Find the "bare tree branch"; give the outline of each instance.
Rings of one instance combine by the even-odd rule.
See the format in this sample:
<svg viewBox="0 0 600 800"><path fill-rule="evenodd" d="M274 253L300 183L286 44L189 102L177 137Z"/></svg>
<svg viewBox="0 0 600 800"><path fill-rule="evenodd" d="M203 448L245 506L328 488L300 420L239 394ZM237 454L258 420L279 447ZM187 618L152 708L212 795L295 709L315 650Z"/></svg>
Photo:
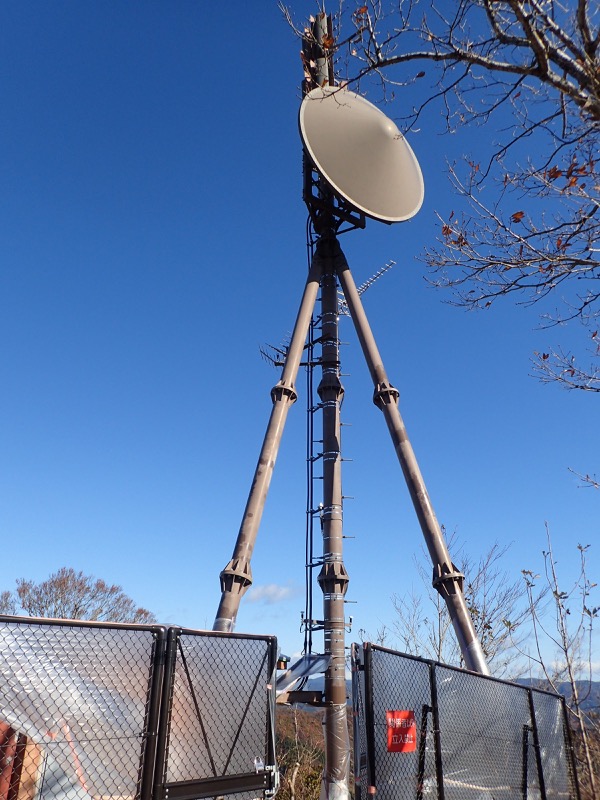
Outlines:
<svg viewBox="0 0 600 800"><path fill-rule="evenodd" d="M596 754L592 742L600 733L598 716L588 713L585 704L591 690L592 680L592 634L594 622L600 613L600 607L594 607L591 601L592 593L597 587L588 577L586 557L589 545L577 545L579 553L579 574L570 589L565 591L560 583L549 530L546 525L548 550L543 552L546 585L551 591L554 612L552 626L540 616L534 593L538 576L525 569L523 573L530 603L534 654L530 656L543 672L548 686L555 692L560 692L565 682L569 688L567 706L579 736L581 755L580 765L583 787L592 799L596 797ZM548 641L552 643L555 653L555 660L550 664L545 653L545 646Z"/></svg>
<svg viewBox="0 0 600 800"><path fill-rule="evenodd" d="M466 125L482 125L496 119L486 158L450 165L450 177L458 197L456 210L438 214L440 227L438 243L427 246L424 256L433 284L452 290L455 303L470 308L488 308L499 298L513 296L527 306L538 304L544 326L580 321L594 330L600 310L600 166L600 3L580 0L571 5L550 0L458 0L452 4L431 0L369 0L344 7L337 21L338 41L329 50L343 66L340 78L361 89L366 82L385 99L397 89L405 92L426 74L417 67L428 65L429 86L418 93L418 103L405 111L401 121L407 131L419 124L423 116L435 103L441 108L448 133ZM581 370L576 380L558 353L535 371L543 380L555 380L567 387L598 391L598 367ZM600 354L592 352L594 365ZM547 307L555 297L555 309Z"/></svg>

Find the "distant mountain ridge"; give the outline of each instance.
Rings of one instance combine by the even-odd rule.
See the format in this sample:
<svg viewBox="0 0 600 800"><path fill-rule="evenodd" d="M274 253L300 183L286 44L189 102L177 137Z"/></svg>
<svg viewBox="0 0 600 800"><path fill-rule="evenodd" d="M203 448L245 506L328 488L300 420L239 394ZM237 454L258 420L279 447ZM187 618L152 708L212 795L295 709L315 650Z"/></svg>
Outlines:
<svg viewBox="0 0 600 800"><path fill-rule="evenodd" d="M580 701L581 708L588 713L594 711L600 713L600 681L585 681L581 680L575 682ZM541 679L528 678L516 681L521 685L552 691L548 686L547 682ZM569 682L562 682L558 684L558 693L565 697L567 703L570 703L572 696L571 686Z"/></svg>
<svg viewBox="0 0 600 800"><path fill-rule="evenodd" d="M587 712L595 712L600 713L600 681L576 681L578 693L581 698L585 698L581 703L582 709ZM551 691L548 687L547 683L540 679L528 678L516 680L519 685ZM324 676L315 676L309 678L305 687L306 690L317 691L324 691ZM558 685L559 693L565 697L568 704L571 700L571 685L567 682L562 682ZM352 685L350 680L346 680L346 684L347 694L351 701Z"/></svg>

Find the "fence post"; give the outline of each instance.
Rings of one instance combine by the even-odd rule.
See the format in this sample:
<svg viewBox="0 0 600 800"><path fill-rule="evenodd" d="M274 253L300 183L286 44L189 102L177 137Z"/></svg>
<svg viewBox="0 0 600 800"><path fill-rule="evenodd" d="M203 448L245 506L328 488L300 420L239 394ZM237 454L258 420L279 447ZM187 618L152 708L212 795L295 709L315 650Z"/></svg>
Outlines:
<svg viewBox="0 0 600 800"><path fill-rule="evenodd" d="M373 685L372 662L372 647L370 643L364 643L364 671L365 679L364 683L365 687L365 720L367 755L367 795L374 795L376 791L375 750L375 723L373 711Z"/></svg>
<svg viewBox="0 0 600 800"><path fill-rule="evenodd" d="M434 663L430 663L430 680L431 702L433 713L433 727L435 747L435 755L436 777L438 792L438 800L444 800L444 784L443 767L441 745L441 736L439 718L438 698L437 693L436 668Z"/></svg>
<svg viewBox="0 0 600 800"><path fill-rule="evenodd" d="M578 777L576 765L576 760L571 728L569 720L565 697L561 695L561 705L563 716L563 725L566 744L567 746L570 771L572 778L573 786L577 800L581 797Z"/></svg>
<svg viewBox="0 0 600 800"><path fill-rule="evenodd" d="M529 744L529 734L532 729L530 725L525 724L523 725L522 744L522 794L523 800L527 800L528 788L528 766Z"/></svg>
<svg viewBox="0 0 600 800"><path fill-rule="evenodd" d="M276 758L275 741L276 732L275 729L276 677L277 655L277 640L273 638L268 641L269 654L268 658L269 690L269 711L267 715L267 755L268 763L275 766L275 770L277 770ZM273 780L277 777L275 773Z"/></svg>
<svg viewBox="0 0 600 800"><path fill-rule="evenodd" d="M151 672L149 678L147 700L147 711L145 727L145 740L143 748L143 762L140 785L140 800L151 800L156 763L160 708L165 657L166 631L165 627L158 627L153 630L153 646Z"/></svg>
<svg viewBox="0 0 600 800"><path fill-rule="evenodd" d="M421 728L419 736L418 765L417 792L417 800L423 800L424 790L424 780L426 761L426 753L428 716L432 711L432 706L423 703L421 718Z"/></svg>
<svg viewBox="0 0 600 800"><path fill-rule="evenodd" d="M533 692L531 688L528 689L528 696L532 729L534 749L535 754L541 800L546 800L546 792L542 761L537 724L533 699Z"/></svg>
<svg viewBox="0 0 600 800"><path fill-rule="evenodd" d="M352 704L353 740L354 762L354 794L355 800L367 800L364 796L364 788L361 784L360 780L361 768L361 732L359 714L360 716L361 699L363 702L363 714L364 712L364 699L361 695L359 671L364 671L364 666L361 661L359 645L353 642L351 646Z"/></svg>
<svg viewBox="0 0 600 800"><path fill-rule="evenodd" d="M182 628L172 627L168 629L166 646L163 683L160 710L159 726L157 740L156 763L154 782L154 797L159 799L162 795L163 787L166 780L167 753L175 672L175 667L178 641Z"/></svg>

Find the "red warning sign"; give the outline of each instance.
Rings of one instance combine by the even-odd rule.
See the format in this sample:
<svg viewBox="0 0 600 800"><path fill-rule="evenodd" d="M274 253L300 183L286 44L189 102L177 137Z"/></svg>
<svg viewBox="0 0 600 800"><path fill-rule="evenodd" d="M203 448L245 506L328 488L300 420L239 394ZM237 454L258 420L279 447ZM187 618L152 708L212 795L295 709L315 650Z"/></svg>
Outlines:
<svg viewBox="0 0 600 800"><path fill-rule="evenodd" d="M386 715L387 737L387 752L402 752L400 753L413 752L416 750L416 724L414 711L410 710L387 710Z"/></svg>

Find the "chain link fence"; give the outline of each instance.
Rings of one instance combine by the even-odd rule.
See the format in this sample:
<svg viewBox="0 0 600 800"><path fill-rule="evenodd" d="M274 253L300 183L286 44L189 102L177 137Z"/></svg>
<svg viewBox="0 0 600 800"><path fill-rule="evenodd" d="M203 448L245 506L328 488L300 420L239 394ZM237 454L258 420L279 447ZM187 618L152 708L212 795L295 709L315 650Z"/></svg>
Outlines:
<svg viewBox="0 0 600 800"><path fill-rule="evenodd" d="M274 715L274 689L272 683L276 654L275 638L196 632L173 628L0 617L0 800L176 800L227 795L243 800L275 793L276 775L273 741Z"/></svg>
<svg viewBox="0 0 600 800"><path fill-rule="evenodd" d="M381 800L402 800L432 798L449 800L577 800L578 793L573 756L563 699L556 695L469 672L371 645L353 645L353 697L358 735L355 735L356 799L363 800L375 791Z"/></svg>

